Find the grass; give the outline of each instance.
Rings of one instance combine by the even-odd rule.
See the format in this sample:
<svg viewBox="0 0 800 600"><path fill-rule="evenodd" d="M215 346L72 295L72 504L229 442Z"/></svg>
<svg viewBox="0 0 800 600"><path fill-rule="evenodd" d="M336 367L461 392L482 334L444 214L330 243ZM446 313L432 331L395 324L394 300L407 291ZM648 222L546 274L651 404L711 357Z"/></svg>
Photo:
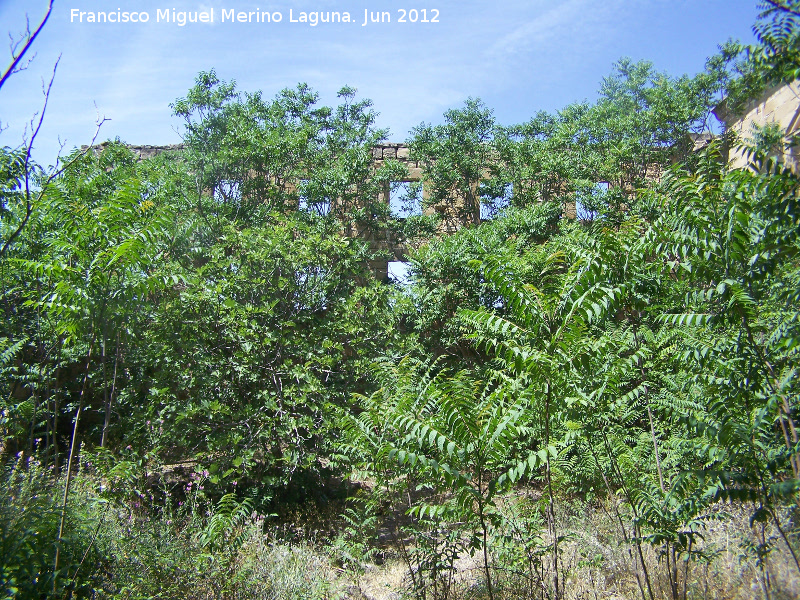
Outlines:
<svg viewBox="0 0 800 600"><path fill-rule="evenodd" d="M279 524L247 510L246 502L233 503L242 518L216 519L214 544L207 541L210 524L222 508L204 496L202 473L186 483L180 501L168 498L170 491L147 488L124 468L102 478L85 468L75 476L61 556L63 560L53 593L52 562L62 482L35 460L21 456L5 470L0 488L0 579L4 598L73 597L139 599L148 598L304 600L402 600L475 600L488 597L478 553L471 555L462 539L452 567L452 581L445 586L431 586L413 557L421 556L412 534L401 536L405 545L386 543L378 553L363 551L370 540L355 537L306 534L290 522ZM679 597L694 600L762 598L776 600L800 597L800 575L783 539L771 528L750 527L751 507L733 504L715 507L719 519L709 519L689 567L681 561ZM561 535L559 574L566 600L643 599L642 571L633 548L624 542L619 525L611 516L610 500L592 503L562 503L558 517ZM497 598L552 598L552 566L548 540L534 494L522 489L515 496L506 496L490 547ZM658 548L642 545L654 598L672 599L664 558ZM762 535L774 548L768 554L757 554ZM792 523L788 512L783 522Z"/></svg>

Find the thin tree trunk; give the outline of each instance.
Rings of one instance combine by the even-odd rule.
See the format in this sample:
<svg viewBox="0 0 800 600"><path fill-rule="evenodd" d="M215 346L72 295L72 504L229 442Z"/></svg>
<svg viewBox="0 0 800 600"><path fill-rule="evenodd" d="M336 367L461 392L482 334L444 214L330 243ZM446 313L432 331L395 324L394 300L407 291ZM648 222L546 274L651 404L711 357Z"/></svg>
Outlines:
<svg viewBox="0 0 800 600"><path fill-rule="evenodd" d="M484 568L487 584L487 588L489 600L494 600L494 594L489 564L488 551L488 529L485 518L483 502L479 500L479 516L482 529L483 541L483 554Z"/></svg>
<svg viewBox="0 0 800 600"><path fill-rule="evenodd" d="M649 400L649 387L647 383L646 375L643 364L640 368L640 372L644 386L645 396L645 403L647 407L655 458L660 486L662 493L666 493L662 469L660 460L660 456L657 439L655 431L653 415ZM637 346L639 346L638 335L634 331L634 340Z"/></svg>
<svg viewBox="0 0 800 600"><path fill-rule="evenodd" d="M743 324L749 341L761 362L766 366L768 373L766 381L771 390L781 401L779 405L779 421L784 433L786 446L790 453L790 462L795 480L800 478L800 456L794 451L794 447L800 442L800 436L797 431L792 415L791 406L785 394L780 393L780 388L779 379L771 364L763 354L762 350L755 342L750 325L746 317L743 317ZM787 424L789 431L786 429Z"/></svg>
<svg viewBox="0 0 800 600"><path fill-rule="evenodd" d="M110 423L112 405L116 388L117 371L118 367L120 352L120 333L117 331L116 349L114 367L112 379L111 389L106 402L104 422L101 440L101 447L105 447L107 440L107 436Z"/></svg>
<svg viewBox="0 0 800 600"><path fill-rule="evenodd" d="M66 516L66 511L72 475L72 467L74 459L78 434L78 428L88 381L94 338L89 345L87 356L86 368L82 387L79 398L79 403L73 427L73 431L68 461L65 488L62 502L60 522L54 562L53 581L53 592L56 592L58 566L60 549L60 545L63 535Z"/></svg>
<svg viewBox="0 0 800 600"><path fill-rule="evenodd" d="M60 459L58 439L59 400L60 369L57 370L56 383L53 396L53 425L52 429L54 457L54 467L56 475L59 471L60 467Z"/></svg>
<svg viewBox="0 0 800 600"><path fill-rule="evenodd" d="M561 600L562 596L559 583L558 566L558 540L555 520L554 507L554 498L552 488L550 457L549 451L550 441L550 411L551 397L552 391L551 384L548 380L545 404L545 437L546 459L546 483L548 491L548 524L552 538L553 548L553 565L554 571L553 575L554 593L555 600Z"/></svg>
<svg viewBox="0 0 800 600"><path fill-rule="evenodd" d="M647 399L648 390L646 386L645 391L647 407L651 430L651 435L653 443L656 463L660 486L662 493L666 493L662 469L660 459L658 443L654 427L654 421L651 408Z"/></svg>
<svg viewBox="0 0 800 600"><path fill-rule="evenodd" d="M778 516L774 510L770 510L773 521L789 551L798 570L800 573L800 562L789 540L780 523Z"/></svg>
<svg viewBox="0 0 800 600"><path fill-rule="evenodd" d="M46 437L45 444L47 460L49 463L49 452L55 451L54 436L55 412L51 411L51 397L55 397L56 389L58 384L59 368L56 366L51 378L52 385L47 388L48 392L45 398L45 410L49 415L45 421ZM58 359L56 357L56 365Z"/></svg>
<svg viewBox="0 0 800 600"><path fill-rule="evenodd" d="M628 490L621 472L614 458L610 444L604 431L600 430L603 438L612 468L615 470L623 491L627 499L635 518L638 519L638 514L635 504L629 491ZM641 563L647 586L650 599L654 600L654 596L648 571L645 562L639 539L641 537L639 529L634 520L634 531L637 540L636 543L637 550Z"/></svg>
<svg viewBox="0 0 800 600"><path fill-rule="evenodd" d="M674 545L667 542L665 551L667 572L671 595L674 600L679 600L678 583L677 579L678 573L677 557L675 551Z"/></svg>
<svg viewBox="0 0 800 600"><path fill-rule="evenodd" d="M102 331L101 350L102 379L103 401L104 411L107 419L109 410L109 391L107 385L107 343L106 326L104 322ZM104 425L101 436L101 447L104 447L106 429L105 420L104 418Z"/></svg>
<svg viewBox="0 0 800 600"><path fill-rule="evenodd" d="M612 499L614 512L620 526L623 539L627 545L631 543L625 527L624 523L616 503L617 502L613 502L615 495L611 489L610 484L606 475L600 464L593 447L590 442L589 447L590 452L601 475L610 499ZM637 569L635 572L638 586L643 600L646 600L645 592ZM638 562L634 559L634 565Z"/></svg>
<svg viewBox="0 0 800 600"><path fill-rule="evenodd" d="M689 573L689 566L691 554L692 544L692 539L690 536L688 543L687 555L685 563L684 573L683 590L683 600L687 600L687 593Z"/></svg>

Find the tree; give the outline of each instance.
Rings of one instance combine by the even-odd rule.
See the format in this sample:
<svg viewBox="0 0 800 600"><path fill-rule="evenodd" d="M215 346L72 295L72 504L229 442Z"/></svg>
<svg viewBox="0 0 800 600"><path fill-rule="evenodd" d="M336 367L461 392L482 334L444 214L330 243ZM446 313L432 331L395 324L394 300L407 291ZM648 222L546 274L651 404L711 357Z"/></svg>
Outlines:
<svg viewBox="0 0 800 600"><path fill-rule="evenodd" d="M585 125L586 115L591 109L588 104L574 104L555 114L540 112L525 124L505 128L498 137L499 179L513 183L511 203L518 207L526 207L542 202L558 205L563 210L567 203L574 202L575 195L585 190L591 190L599 179L597 174L602 164L602 155L593 151Z"/></svg>
<svg viewBox="0 0 800 600"><path fill-rule="evenodd" d="M420 597L426 598L424 577L430 577L435 599L439 579L452 577L454 559L462 549L480 553L489 599L495 598L491 540L493 532L501 519L496 499L513 485L530 466L542 460L543 453L515 452L515 440L521 435L525 400L520 394L510 394L503 375L486 371L484 379L466 371L453 372L442 368L435 362L422 365L407 357L395 364L387 362L378 365L379 389L370 396L361 398L365 410L357 417L348 418L346 424L353 450L372 475L380 478L379 485L391 490L399 479L409 499L408 514L423 528L451 530L442 543L435 543L427 556L421 556L417 566L407 559L410 573ZM410 497L415 481L429 493L412 504ZM420 535L418 545L423 546Z"/></svg>
<svg viewBox="0 0 800 600"><path fill-rule="evenodd" d="M260 227L240 228L234 221L224 224L212 245L178 257L171 267L187 282L166 292L155 307L142 344L140 363L134 367L140 374L135 393L130 394L129 438L158 448L164 458L196 455L211 473L213 481L224 487L243 477L259 483L264 504L275 494L293 491L303 497L314 486L304 486L304 479L325 472L319 457L333 451L335 416L349 405L349 390L366 389L366 368L382 348L391 347L396 335L392 316L386 317L392 290L368 276L367 265L368 250L362 241L330 235L324 222L307 222L299 215L270 214L271 223Z"/></svg>
<svg viewBox="0 0 800 600"><path fill-rule="evenodd" d="M487 279L471 266L472 261L490 258L501 260L526 273L537 266L530 263L528 254L540 244L557 233L561 209L553 203L504 210L503 217L483 223L480 227L464 228L450 235L434 239L410 254L410 280L412 285L409 294L411 301L409 322L426 352L452 362L453 366L475 361L480 365L486 358L463 334L463 323L457 318L458 310L485 308L489 310L501 308L502 297Z"/></svg>
<svg viewBox="0 0 800 600"><path fill-rule="evenodd" d="M449 110L444 115L445 123L440 125L421 124L413 129L408 143L411 149L411 158L421 163L423 170L423 184L428 199L425 203L436 210L442 218L446 229L450 231L458 229L462 224L469 225L479 224L481 220L481 183L489 174L495 158L493 142L497 133L497 127L492 112L478 99L469 98L463 108Z"/></svg>
<svg viewBox="0 0 800 600"><path fill-rule="evenodd" d="M693 77L672 78L655 70L652 63L622 59L614 65L612 73L602 81L599 92L600 98L595 104L573 104L554 114L540 112L527 123L503 129L496 139L498 159L493 177L497 181L513 182L512 205L523 206L538 202L554 202L563 206L578 204L578 218L589 220L594 216L602 216L619 224L623 211L638 210L638 190L652 187L670 164L685 161L694 145L692 135L709 132L708 120L726 76L721 60L710 60L705 71Z"/></svg>
<svg viewBox="0 0 800 600"><path fill-rule="evenodd" d="M558 457L556 424L564 420L563 413L576 386L580 385L576 366L584 362L591 349L591 340L586 331L592 322L603 317L625 291L625 285L613 286L603 277L610 247L606 244L598 244L594 252L578 252L575 262L567 262L568 253L562 251L543 256L542 276L538 284L525 283L505 264L492 257L482 263L474 264L497 289L509 310L509 317L500 316L488 310L462 311L462 317L471 328L476 342L499 357L515 389L526 390L528 425L532 434L525 441L531 445L531 452L542 460L521 465L522 473L528 468L543 469L547 498L546 518L551 539L554 597L561 598L563 594L563 583L559 578L559 537L556 524L552 461Z"/></svg>
<svg viewBox="0 0 800 600"><path fill-rule="evenodd" d="M338 94L343 103L334 109L318 106L318 95L305 84L299 84L296 89L284 89L271 101L265 101L261 93L237 93L235 84L222 81L212 72L200 73L188 95L172 104L174 113L184 119L187 157L196 175L196 192L199 207L209 216L225 214L245 224L254 224L268 211L303 211L311 216L335 221L350 235L372 225L377 217L387 218L388 208L377 208L378 197L389 180L405 175L398 163L390 163L376 173L372 156L373 146L385 139L386 131L374 128L376 115L369 100L355 101L356 90L345 86ZM208 206L201 200L204 195L216 198L217 206Z"/></svg>
<svg viewBox="0 0 800 600"><path fill-rule="evenodd" d="M751 45L743 45L739 43L730 43L723 48L722 57L727 63L733 74L727 82L725 104L734 114L743 108L750 99L758 97L765 90L773 85L790 84L800 77L800 6L796 0L764 0L757 3L761 11L753 29L759 43Z"/></svg>

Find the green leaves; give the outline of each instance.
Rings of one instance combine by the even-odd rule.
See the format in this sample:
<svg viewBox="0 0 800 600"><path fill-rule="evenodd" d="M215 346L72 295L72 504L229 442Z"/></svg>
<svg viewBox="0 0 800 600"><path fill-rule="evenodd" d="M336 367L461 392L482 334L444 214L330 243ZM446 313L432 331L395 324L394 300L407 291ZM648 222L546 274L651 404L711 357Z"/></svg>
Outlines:
<svg viewBox="0 0 800 600"><path fill-rule="evenodd" d="M445 227L456 230L461 223L478 224L481 220L481 204L485 199L491 204L494 199L482 198L479 189L482 181L493 165L493 143L498 131L492 112L478 99L469 98L462 109L449 110L444 115L445 123L437 126L422 124L412 130L412 136L408 142L411 149L411 159L420 163L423 168L423 179L429 206L436 206L445 222Z"/></svg>
<svg viewBox="0 0 800 600"><path fill-rule="evenodd" d="M443 525L450 531L447 544L431 549L437 563L461 545L457 541L468 535L471 551L483 550L485 576L490 586L492 579L488 547L491 524L497 521L496 496L530 473L517 445L526 419L524 400L502 375L487 371L484 380L467 371L453 372L440 366L436 360L424 365L408 357L397 363L387 361L376 366L382 387L371 396L361 398L364 410L358 417L345 417L345 427L359 465L364 467L379 480L379 485L391 489L405 485L409 500L407 512L425 532ZM422 489L424 494L412 503L411 492L417 496ZM543 454L539 452L529 459L533 463Z"/></svg>
<svg viewBox="0 0 800 600"><path fill-rule="evenodd" d="M246 226L255 225L273 211L300 211L310 219L335 220L348 226L364 227L368 223L374 227L376 199L387 181L405 176L405 170L396 163L386 165L375 173L372 154L373 146L384 140L387 131L375 128L376 115L369 100L356 100L356 90L344 87L339 94L341 104L335 108L317 106L319 95L305 84L281 91L270 101L264 99L261 92L237 93L234 83L224 83L213 72L200 74L187 97L173 104L174 113L185 120L184 140L187 159L197 180L195 194L202 205L202 196L211 196L215 202L206 202L205 212L217 216L222 215Z"/></svg>
<svg viewBox="0 0 800 600"><path fill-rule="evenodd" d="M253 511L253 504L251 500L246 498L239 502L234 493L229 493L222 496L217 503L205 528L199 535L200 546L215 549L227 549L236 552L246 532L243 527Z"/></svg>
<svg viewBox="0 0 800 600"><path fill-rule="evenodd" d="M527 478L535 477L536 473L545 467L550 460L556 460L558 457L558 452L555 446L550 445L546 448L530 453L527 458L519 462L513 466L504 474L499 478L498 483L503 486L508 482L515 484Z"/></svg>
<svg viewBox="0 0 800 600"><path fill-rule="evenodd" d="M370 279L365 248L359 241L329 235L324 225L275 214L276 225L240 229L229 225L217 241L180 267L189 284L171 291L154 312L152 325L147 329L148 351L146 358L153 386L165 391L142 399L153 419L163 419L166 440L175 449L214 457L223 473L231 470L229 478L258 477L265 489L289 488L293 483L332 467L330 462L321 463L318 457L339 454L336 418L349 404L350 390L366 388L369 362L397 336L392 319L385 318L393 290Z"/></svg>

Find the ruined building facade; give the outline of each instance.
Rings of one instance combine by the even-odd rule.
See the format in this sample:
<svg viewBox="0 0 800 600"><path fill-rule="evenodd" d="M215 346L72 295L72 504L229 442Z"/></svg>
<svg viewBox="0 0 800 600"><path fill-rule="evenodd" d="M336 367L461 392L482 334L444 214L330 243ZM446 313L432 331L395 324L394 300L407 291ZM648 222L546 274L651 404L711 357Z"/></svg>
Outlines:
<svg viewBox="0 0 800 600"><path fill-rule="evenodd" d="M739 110L732 112L724 101L714 109L714 114L725 126L726 130L735 132L742 140L752 136L754 128L774 123L788 134L800 130L800 80L788 85L782 85L771 88ZM397 239L391 229L365 230L350 229L346 234L357 236L368 241L375 252L375 257L369 265L379 280L388 277L388 264L393 261L406 262L408 250L403 241ZM480 215L467 211L455 200L445 205L430 204L430 195L423 185L421 202L423 214L436 214L439 218L441 234L452 233L464 226L480 222ZM398 161L405 169L406 175L394 183L414 183L423 181L423 167L411 158L410 147L400 143L385 143L372 148L372 156L376 170L390 160ZM181 145L165 146L128 146L132 151L142 159L150 158L163 152L178 151L182 149ZM783 150L783 160L795 170L800 163L800 148L786 146ZM713 137L709 134L691 136L688 142L693 152L706 147ZM748 162L742 151L733 148L729 156L730 165L734 168L744 168ZM379 203L390 204L390 184L387 183L377 199ZM574 202L567 202L564 208L565 217L576 219L576 206Z"/></svg>
<svg viewBox="0 0 800 600"><path fill-rule="evenodd" d="M741 140L751 138L755 128L775 124L788 134L796 132L800 129L800 79L790 84L781 84L767 89L758 97L752 100L739 110L732 111L725 100L714 109L715 116L725 124L726 130L736 133ZM795 170L800 163L800 148L784 147L782 151L782 160ZM733 149L728 156L730 164L733 168L744 168L748 164L743 151Z"/></svg>

